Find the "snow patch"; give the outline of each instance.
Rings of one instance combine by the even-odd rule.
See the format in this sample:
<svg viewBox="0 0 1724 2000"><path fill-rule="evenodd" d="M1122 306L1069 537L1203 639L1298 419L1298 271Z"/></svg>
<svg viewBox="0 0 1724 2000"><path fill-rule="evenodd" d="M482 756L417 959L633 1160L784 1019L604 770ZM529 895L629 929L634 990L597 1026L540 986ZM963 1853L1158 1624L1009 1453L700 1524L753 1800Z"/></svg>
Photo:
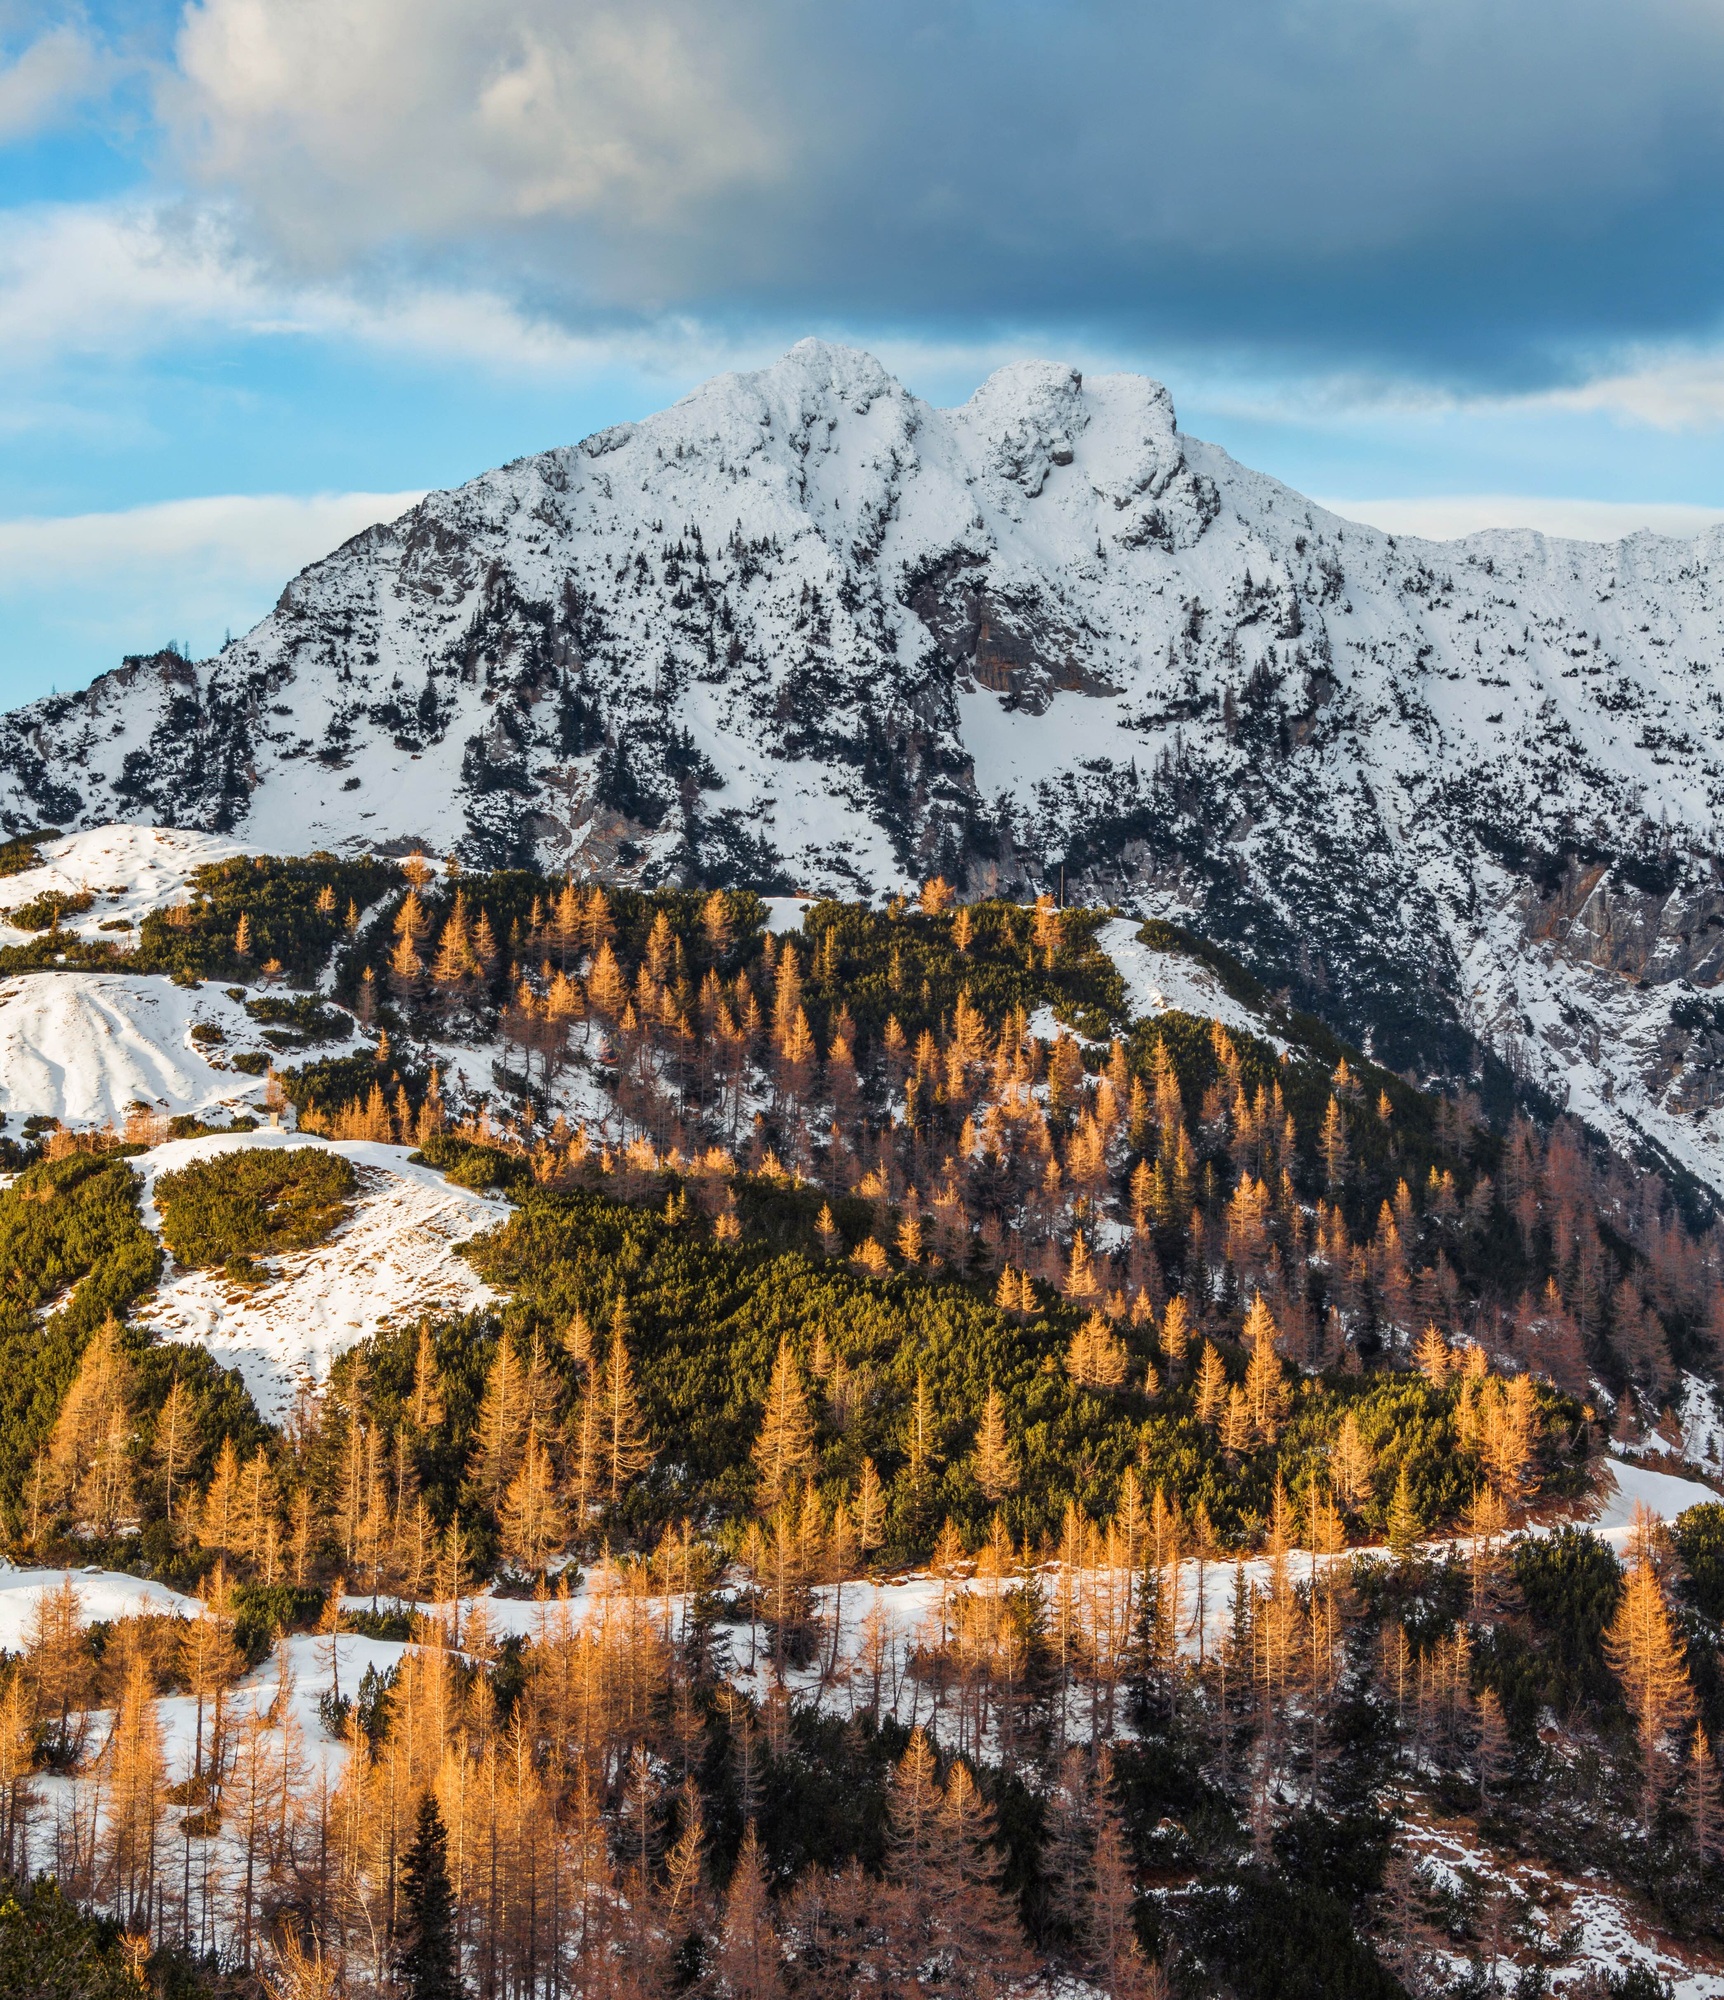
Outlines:
<svg viewBox="0 0 1724 2000"><path fill-rule="evenodd" d="M775 935L800 932L805 912L812 906L813 898L793 896L774 896L762 898L768 911L767 930Z"/></svg>
<svg viewBox="0 0 1724 2000"><path fill-rule="evenodd" d="M1172 1010L1212 1019L1267 1041L1284 1053L1288 1045L1270 1029L1263 1017L1230 996L1215 974L1196 959L1148 946L1137 936L1142 925L1134 918L1115 918L1101 927L1096 939L1113 960L1127 987L1128 1005L1133 1019L1152 1018Z"/></svg>
<svg viewBox="0 0 1724 2000"><path fill-rule="evenodd" d="M275 1423L287 1417L300 1386L321 1385L338 1355L388 1325L425 1313L473 1311L495 1302L496 1295L456 1253L458 1245L507 1219L508 1204L457 1186L429 1168L410 1163L408 1148L358 1141L328 1142L281 1130L265 1129L250 1134L219 1134L162 1145L132 1162L146 1179L142 1212L147 1227L160 1230L152 1193L159 1174L242 1147L324 1145L352 1161L361 1182L352 1217L325 1244L271 1260L272 1281L253 1290L232 1285L219 1270L173 1271L136 1316L158 1339L201 1345L223 1364L238 1369L263 1417Z"/></svg>
<svg viewBox="0 0 1724 2000"><path fill-rule="evenodd" d="M151 1581L107 1570L13 1569L0 1567L0 1652L17 1653L23 1650L39 1603L71 1582L77 1592L82 1622L108 1621L146 1614L196 1616L202 1611L199 1602Z"/></svg>
<svg viewBox="0 0 1724 2000"><path fill-rule="evenodd" d="M1710 1487L1612 1456L1605 1463L1614 1483L1611 1492L1604 1497L1594 1524L1601 1537L1620 1551L1627 1544L1637 1503L1646 1506L1659 1520L1672 1521L1692 1506L1717 1503L1722 1496Z"/></svg>
<svg viewBox="0 0 1724 2000"><path fill-rule="evenodd" d="M129 1106L140 1102L171 1115L233 1109L262 1096L266 1083L225 1066L229 1052L261 1046L258 1025L219 987L181 988L162 978L103 973L40 972L0 982L0 1110L10 1116L47 1115L73 1127L123 1122ZM205 1051L192 1043L192 1029L201 1024L219 1027L225 1040Z"/></svg>

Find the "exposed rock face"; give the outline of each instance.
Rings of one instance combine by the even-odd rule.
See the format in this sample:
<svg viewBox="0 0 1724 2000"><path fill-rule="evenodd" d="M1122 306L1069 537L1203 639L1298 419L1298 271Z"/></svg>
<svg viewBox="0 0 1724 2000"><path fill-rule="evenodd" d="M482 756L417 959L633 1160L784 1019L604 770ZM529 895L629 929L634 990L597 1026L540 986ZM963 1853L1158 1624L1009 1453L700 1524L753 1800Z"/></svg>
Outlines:
<svg viewBox="0 0 1724 2000"><path fill-rule="evenodd" d="M1724 798L1724 535L1599 547L1504 532L1441 545L1396 539L1342 521L1181 433L1159 384L1034 363L1001 370L960 410L929 409L864 354L808 342L761 374L720 378L662 414L502 468L360 536L289 584L271 617L212 661L136 659L81 693L34 704L0 725L0 819L75 825L122 817L228 830L275 848L420 841L490 864L528 858L614 876L874 891L942 870L978 892L1043 886L1187 916L1393 1064L1457 1076L1478 1070L1482 1047L1526 1082L1628 1137L1641 1130L1708 1178L1724 1183L1708 1108L1724 1088L1724 1023L1709 992L1724 969L1724 891L1715 832Z"/></svg>

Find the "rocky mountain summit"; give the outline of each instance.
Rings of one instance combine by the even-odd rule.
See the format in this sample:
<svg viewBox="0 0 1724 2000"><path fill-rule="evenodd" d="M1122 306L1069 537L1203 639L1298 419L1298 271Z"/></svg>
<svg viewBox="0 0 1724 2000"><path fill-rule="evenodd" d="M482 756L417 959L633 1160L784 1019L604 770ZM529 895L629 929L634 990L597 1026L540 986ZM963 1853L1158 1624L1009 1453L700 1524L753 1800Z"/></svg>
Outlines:
<svg viewBox="0 0 1724 2000"><path fill-rule="evenodd" d="M1716 829L1724 788L1724 534L1603 546L1498 532L1438 545L1350 524L1178 430L1169 395L1153 381L1030 362L999 371L956 411L929 408L863 354L810 340L761 373L719 377L659 416L513 463L366 532L291 581L271 615L211 661L137 656L84 691L35 703L0 722L0 818L9 830L132 820L233 833L274 851L423 844L492 866L526 858L610 877L875 894L940 871L976 892L1054 889L1188 922L1396 1067L1500 1089L1514 1083L1723 1190L1724 890Z"/></svg>

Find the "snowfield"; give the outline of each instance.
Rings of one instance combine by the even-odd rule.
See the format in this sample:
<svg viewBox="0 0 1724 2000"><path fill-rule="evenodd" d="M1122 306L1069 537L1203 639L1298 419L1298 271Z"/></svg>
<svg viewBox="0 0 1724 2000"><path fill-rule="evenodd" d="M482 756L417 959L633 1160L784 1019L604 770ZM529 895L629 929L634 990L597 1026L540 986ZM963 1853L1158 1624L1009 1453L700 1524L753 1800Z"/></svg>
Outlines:
<svg viewBox="0 0 1724 2000"><path fill-rule="evenodd" d="M90 911L64 919L62 928L88 938L109 936L125 944L124 932L103 932L98 926L125 918L135 927L144 915L183 900L192 874L200 866L260 850L230 837L176 829L110 823L37 843L44 864L0 881L0 912L23 906L45 892L93 894L96 900ZM20 942L35 934L17 930L0 916L0 942Z"/></svg>
<svg viewBox="0 0 1724 2000"><path fill-rule="evenodd" d="M1692 1373L1684 1373L1679 1411L1683 1435L1682 1456L1709 1476L1724 1480L1724 1390Z"/></svg>
<svg viewBox="0 0 1724 2000"><path fill-rule="evenodd" d="M59 971L27 973L0 982L0 1109L11 1119L45 1114L72 1128L122 1123L134 1104L173 1115L249 1108L263 1094L267 1081L231 1069L227 1058L236 1051L262 1048L258 1025L218 986L184 989L161 977ZM197 1025L218 1027L224 1043L201 1050L190 1038Z"/></svg>
<svg viewBox="0 0 1724 2000"><path fill-rule="evenodd" d="M1553 1101L1598 1130L1629 1157L1645 1152L1666 1159L1712 1188L1724 1192L1724 1097L1718 1097L1709 1064L1693 1060L1709 1046L1705 1034L1691 1042L1680 1021L1712 1016L1711 979L1650 981L1576 957L1551 937L1528 938L1528 916L1507 874L1485 863L1479 872L1481 918L1462 934L1463 1019L1479 1038L1513 1059Z"/></svg>
<svg viewBox="0 0 1724 2000"><path fill-rule="evenodd" d="M180 1271L172 1266L159 1289L138 1308L136 1320L159 1339L200 1345L225 1365L238 1369L263 1417L275 1423L286 1418L301 1387L319 1386L340 1353L385 1326L428 1312L466 1312L492 1303L496 1296L455 1252L459 1244L503 1221L509 1212L505 1203L454 1185L431 1168L410 1164L406 1148L367 1142L329 1142L269 1127L250 1134L221 1134L164 1144L132 1162L146 1179L142 1212L146 1226L160 1230L152 1193L158 1175L241 1147L326 1146L354 1162L360 1185L352 1217L321 1247L269 1260L273 1281L252 1290L230 1284L219 1270Z"/></svg>
<svg viewBox="0 0 1724 2000"><path fill-rule="evenodd" d="M767 911L767 930L775 935L800 934L806 912L812 905L812 898L788 896L770 896L763 898Z"/></svg>

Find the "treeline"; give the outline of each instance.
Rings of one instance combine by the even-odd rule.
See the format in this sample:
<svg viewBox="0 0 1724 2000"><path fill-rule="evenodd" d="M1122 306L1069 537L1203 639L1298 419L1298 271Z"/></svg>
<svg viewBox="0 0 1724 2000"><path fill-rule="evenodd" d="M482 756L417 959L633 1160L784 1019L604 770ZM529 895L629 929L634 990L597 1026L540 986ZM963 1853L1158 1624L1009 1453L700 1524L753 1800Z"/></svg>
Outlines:
<svg viewBox="0 0 1724 2000"><path fill-rule="evenodd" d="M475 1027L498 1036L519 1115L496 1133L551 1183L638 1151L683 1166L724 1154L734 1170L783 1166L827 1196L848 1248L857 1200L871 1206L874 1268L930 1262L991 1281L1004 1266L1071 1295L1075 1261L1110 1315L1183 1291L1197 1320L1240 1322L1251 1295L1264 1292L1293 1360L1309 1368L1408 1356L1427 1324L1584 1394L1600 1378L1621 1401L1625 1437L1660 1418L1683 1368L1716 1372L1724 1303L1717 1232L1691 1236L1656 1176L1632 1176L1566 1121L1543 1133L1523 1118L1494 1134L1470 1100L1437 1100L1341 1051L1309 1022L1287 1049L1175 1012L1127 1028L1119 977L1095 942L1095 914L987 903L958 909L936 883L916 909L812 905L801 934L780 941L751 927L757 912L734 896L633 895L509 876L415 888L379 916L342 974L354 1004L384 1024L388 1061L369 1071L364 1056L315 1067L287 1086L326 1128L415 1141L442 1122L428 1063L411 1059L412 1036ZM1027 1034L1032 1007L1046 1007L1108 1040ZM607 1108L576 1133L556 1108L575 1083Z"/></svg>
<svg viewBox="0 0 1724 2000"><path fill-rule="evenodd" d="M111 1323L90 1343L17 1502L19 1542L38 1558L70 1548L142 1549L163 1575L193 1578L221 1560L236 1577L306 1586L343 1573L375 1597L409 1597L503 1570L527 1581L604 1545L648 1547L685 1519L759 1570L769 1556L797 1602L818 1584L989 1540L1050 1555L1072 1514L1111 1514L1127 1490L1185 1512L1205 1548L1254 1549L1278 1504L1327 1494L1341 1542L1384 1539L1403 1549L1488 1501L1501 1522L1586 1491L1595 1436L1580 1405L1529 1375L1495 1376L1478 1348L1452 1349L1432 1333L1414 1371L1299 1376L1282 1360L1278 1328L1259 1298L1239 1340L1199 1335L1181 1298L1119 1322L1063 1299L991 1302L952 1276L872 1276L842 1255L715 1238L682 1188L659 1211L593 1194L528 1188L510 1221L470 1250L479 1271L510 1300L500 1315L407 1326L372 1337L338 1359L329 1385L282 1434L266 1434L247 1401L216 1395L200 1349L144 1348ZM321 1201L352 1169L320 1148L275 1148L226 1156L177 1177L234 1197L249 1235L169 1183L163 1217L179 1252L251 1276L250 1250L269 1246L253 1182ZM808 1201L783 1180L740 1184L760 1214ZM291 1178L304 1161L329 1170L330 1190ZM447 1136L432 1145L437 1156L485 1157Z"/></svg>
<svg viewBox="0 0 1724 2000"><path fill-rule="evenodd" d="M1096 1303L1183 1292L1199 1320L1241 1319L1252 1294L1264 1290L1292 1362L1324 1368L1385 1355L1403 1363L1427 1323L1583 1394L1598 1379L1619 1399L1625 1437L1661 1419L1685 1369L1715 1373L1724 1308L1716 1232L1690 1235L1655 1175L1632 1176L1570 1125L1490 1132L1469 1100L1438 1102L1342 1050L1315 1023L1268 1008L1288 1049L1173 1013L1132 1026L1118 972L1096 942L1097 914L990 902L958 907L942 882L881 912L830 901L809 906L800 935L774 939L753 895L609 890L514 871L480 876L318 856L302 861L236 860L200 871L185 905L147 919L135 962L199 975L308 978L335 953L338 993L381 1038L373 1054L310 1064L283 1083L313 1129L415 1142L442 1122L429 1036L492 1042L497 1082L517 1105L509 1134L543 1178L566 1178L582 1148L558 1101L604 1105L584 1138L597 1162L637 1144L689 1163L723 1150L739 1171L780 1163L827 1194L872 1203L876 1262L909 1252L991 1282L1003 1265L1061 1287L1080 1245L1097 1277ZM281 999L283 1047L327 1031L327 1008ZM1239 993L1265 999L1221 953L1203 960ZM1160 950L1202 950L1161 924L1143 933ZM1052 1043L1026 1034L1036 1010Z"/></svg>
<svg viewBox="0 0 1724 2000"><path fill-rule="evenodd" d="M1102 1005L1093 920L1042 907L955 909L943 888L881 914L816 905L803 938L772 939L749 897L627 896L513 876L441 884L412 863L375 925L417 955L415 910L443 903L431 968L498 930L548 954L507 1003L525 1023L559 1016L559 1044L539 1043L540 1076L587 1057L615 1112L583 1131L526 1098L515 1118L449 1127L434 1067L403 1052L414 995L393 995L375 1047L286 1077L308 1128L414 1144L461 1181L511 1186L520 1213L474 1255L511 1302L502 1322L428 1336L451 1380L497 1364L544 1371L533 1463L562 1513L563 1535L525 1569L603 1534L650 1541L672 1517L741 1521L752 1509L754 1429L784 1342L811 1416L811 1473L825 1523L857 1505L864 1465L881 1490L883 1553L925 1555L948 1519L973 1542L1001 1509L1014 1543L1046 1544L1070 1503L1105 1513L1127 1468L1240 1543L1262 1534L1278 1478L1295 1496L1329 1478L1353 1537L1385 1535L1400 1490L1403 1519L1429 1529L1454 1521L1511 1433L1531 1492L1572 1493L1602 1438L1585 1398L1596 1366L1640 1384L1649 1414L1716 1315L1715 1248L1597 1165L1572 1131L1488 1133L1468 1113L1343 1057L1332 1068L1175 1014L1102 1044L1030 1036L1022 1004ZM164 1179L164 1213L177 1254L257 1277L256 1258L313 1237L277 1225L297 1203L314 1237L339 1223L351 1170L319 1149L268 1150ZM442 1434L403 1425L405 1332L344 1416L340 1381L317 1423L362 1427L398 1520L423 1498L437 1536L457 1525L485 1563L503 1551L507 1476L476 1500L461 1395L445 1400ZM86 1281L7 1462L15 1509L89 1328L148 1287L155 1254L140 1226L115 1208L100 1283ZM653 1468L596 1497L577 1429L615 1355L627 1361ZM269 1455L278 1534L303 1500L312 1568L347 1558L333 1485L307 1447ZM125 1168L86 1162L53 1171L119 1191ZM39 1195L27 1176L0 1214L34 1217ZM42 1532L89 1535L91 1523L49 1507ZM364 926L342 976L365 981ZM1004 1014L990 1022L964 979Z"/></svg>

